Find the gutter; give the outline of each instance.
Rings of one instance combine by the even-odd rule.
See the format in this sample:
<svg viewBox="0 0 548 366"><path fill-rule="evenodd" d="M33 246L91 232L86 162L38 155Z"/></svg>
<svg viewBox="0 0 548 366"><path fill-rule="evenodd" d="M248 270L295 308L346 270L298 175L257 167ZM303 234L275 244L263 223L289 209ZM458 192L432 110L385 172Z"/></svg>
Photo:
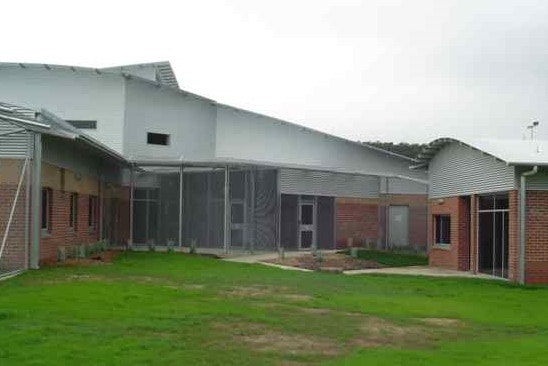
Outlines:
<svg viewBox="0 0 548 366"><path fill-rule="evenodd" d="M530 171L526 171L522 173L520 178L519 199L519 208L518 227L519 231L518 246L518 261L517 265L518 271L518 283L525 284L525 256L526 234L526 181L527 177L535 175L538 171L538 167L536 164Z"/></svg>

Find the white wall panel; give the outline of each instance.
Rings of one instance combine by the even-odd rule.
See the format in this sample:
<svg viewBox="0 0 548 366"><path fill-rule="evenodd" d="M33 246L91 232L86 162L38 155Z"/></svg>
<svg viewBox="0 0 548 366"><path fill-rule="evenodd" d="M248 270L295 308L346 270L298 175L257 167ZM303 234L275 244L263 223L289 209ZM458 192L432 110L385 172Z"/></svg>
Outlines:
<svg viewBox="0 0 548 366"><path fill-rule="evenodd" d="M215 123L216 109L210 101L181 93L169 88L156 86L137 80L129 79L126 84L126 91L125 138L124 155L132 159L152 160L157 159L178 159L182 157L186 160L192 160L209 159L214 157L215 135ZM168 146L151 145L147 144L147 132L170 134L170 142Z"/></svg>
<svg viewBox="0 0 548 366"><path fill-rule="evenodd" d="M216 156L220 158L225 157L248 159L278 163L308 165L314 165L329 168L339 168L377 173L388 173L409 176L420 179L427 180L427 175L421 171L413 171L409 169L410 161L405 159L396 157L341 139L272 118L259 115L225 106L218 105L217 124Z"/></svg>
<svg viewBox="0 0 548 366"><path fill-rule="evenodd" d="M119 152L122 150L122 136L124 108L124 79L121 75L98 74L90 70L75 69L75 71L68 69L56 69L48 70L42 67L30 66L24 68L0 65L0 101L14 104L37 110L44 108L63 119L76 120L97 120L97 130L85 130L88 134L96 138L108 146Z"/></svg>

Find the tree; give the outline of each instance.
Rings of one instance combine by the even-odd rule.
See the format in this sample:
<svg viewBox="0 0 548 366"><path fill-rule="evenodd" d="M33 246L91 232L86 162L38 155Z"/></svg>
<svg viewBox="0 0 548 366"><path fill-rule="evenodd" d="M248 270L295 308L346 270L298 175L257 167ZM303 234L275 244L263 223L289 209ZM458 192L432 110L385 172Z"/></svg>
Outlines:
<svg viewBox="0 0 548 366"><path fill-rule="evenodd" d="M394 153L412 158L417 158L420 153L428 144L410 143L403 142L399 143L387 142L375 141L373 142L363 142L366 144L386 150Z"/></svg>

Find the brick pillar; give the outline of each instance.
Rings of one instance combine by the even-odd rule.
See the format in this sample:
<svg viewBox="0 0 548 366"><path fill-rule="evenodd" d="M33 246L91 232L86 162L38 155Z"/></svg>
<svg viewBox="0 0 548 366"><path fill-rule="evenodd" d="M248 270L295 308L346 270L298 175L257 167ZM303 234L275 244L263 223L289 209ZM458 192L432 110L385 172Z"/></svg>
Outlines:
<svg viewBox="0 0 548 366"><path fill-rule="evenodd" d="M471 215L470 222L470 270L475 274L477 274L477 267L478 269L477 262L478 245L477 236L477 195L470 195L470 211Z"/></svg>
<svg viewBox="0 0 548 366"><path fill-rule="evenodd" d="M509 281L513 282L517 281L517 266L518 250L517 246L518 240L518 190L509 191L509 234L508 273L508 277Z"/></svg>

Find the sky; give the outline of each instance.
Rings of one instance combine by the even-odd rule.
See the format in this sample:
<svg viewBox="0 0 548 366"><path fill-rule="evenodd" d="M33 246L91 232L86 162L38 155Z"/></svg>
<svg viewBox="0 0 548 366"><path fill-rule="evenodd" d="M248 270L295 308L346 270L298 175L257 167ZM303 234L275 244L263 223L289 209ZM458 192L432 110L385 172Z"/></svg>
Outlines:
<svg viewBox="0 0 548 366"><path fill-rule="evenodd" d="M439 137L454 137L468 140L476 138L525 138L527 124L538 120L537 138L548 140L548 0L361 0L291 0L263 1L259 0L131 1L110 0L48 1L17 0L4 2L0 9L0 61L56 64L99 67L167 60L171 62L182 89L228 104L286 120L353 140L365 141L426 142Z"/></svg>

